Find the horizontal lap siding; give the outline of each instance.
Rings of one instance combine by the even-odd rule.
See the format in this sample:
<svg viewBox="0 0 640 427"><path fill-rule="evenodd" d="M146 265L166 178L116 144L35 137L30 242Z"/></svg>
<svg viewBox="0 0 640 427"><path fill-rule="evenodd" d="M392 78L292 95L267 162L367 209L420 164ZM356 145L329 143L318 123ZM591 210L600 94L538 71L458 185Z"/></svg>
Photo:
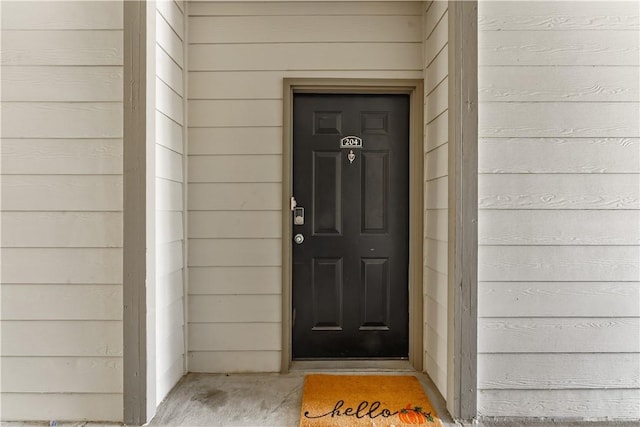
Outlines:
<svg viewBox="0 0 640 427"><path fill-rule="evenodd" d="M122 2L2 2L2 144L1 149L2 193L2 308L2 420L48 421L52 419L122 421L122 405L122 190L123 28Z"/></svg>
<svg viewBox="0 0 640 427"><path fill-rule="evenodd" d="M35 138L3 138L0 154L2 158L2 169L4 174L41 174L54 175L58 174L77 175L90 175L94 174L117 175L122 174L122 140L118 138L108 139L86 139L65 137L57 139ZM7 76L3 70L3 77Z"/></svg>
<svg viewBox="0 0 640 427"><path fill-rule="evenodd" d="M2 320L82 320L86 319L105 320L122 320L122 313L120 306L122 299L122 289L119 285L91 284L3 284L2 316ZM83 301L82 305L78 305L78 301ZM55 305L50 303L56 301Z"/></svg>
<svg viewBox="0 0 640 427"><path fill-rule="evenodd" d="M524 354L484 354L480 356L480 361L485 369L479 374L478 383L481 388L487 390L502 390L506 388L513 388L534 390L549 389L559 390L580 388L587 389L612 388L638 388L640 384L640 356L636 353L603 354L541 353L522 355ZM606 370L601 369L603 362L607 363L610 368ZM547 372L546 376L539 376L540 369Z"/></svg>
<svg viewBox="0 0 640 427"><path fill-rule="evenodd" d="M638 419L640 412L640 137L638 121L640 102L639 40L640 16L637 4L620 2L538 2L512 3L480 3L479 18L479 113L479 317L479 413L484 416Z"/></svg>
<svg viewBox="0 0 640 427"><path fill-rule="evenodd" d="M44 139L51 138L63 139L118 138L122 138L122 108L120 102L32 102L11 101L3 104L2 121L3 137ZM3 45L8 42L3 39Z"/></svg>
<svg viewBox="0 0 640 427"><path fill-rule="evenodd" d="M188 161L189 281L189 369L196 372L275 371L280 370L282 261L281 256L282 137L283 79L289 77L368 78L422 78L421 4L417 2L301 3L236 3L194 2L189 6L188 95L189 157Z"/></svg>
<svg viewBox="0 0 640 427"><path fill-rule="evenodd" d="M424 3L423 30L425 97L424 119L425 127L425 164L424 261L424 326L425 368L443 396L447 395L447 320L448 240L448 113L449 94L448 83L448 29L449 23L448 2L441 1Z"/></svg>
<svg viewBox="0 0 640 427"><path fill-rule="evenodd" d="M2 415L4 419L19 420L32 420L37 419L45 421L58 419L69 420L101 420L105 422L121 422L123 408L122 393L99 393L95 392L87 393L61 393L57 392L35 393L8 393L3 393L3 410ZM118 371L119 376L123 375Z"/></svg>
<svg viewBox="0 0 640 427"><path fill-rule="evenodd" d="M17 65L10 67L3 67L3 80L12 84L2 84L2 96L4 101L30 101L41 102L46 101L59 102L63 101L72 102L116 102L121 98L123 73L121 66L95 66L88 68L81 66L45 66Z"/></svg>
<svg viewBox="0 0 640 427"><path fill-rule="evenodd" d="M183 129L185 125L185 44L185 17L182 10L176 2L171 0L156 2L155 29L156 33L155 66L156 76L155 83L156 131L155 162L156 184L156 233L155 237L156 251L155 343L156 347L155 367L156 371L156 404L160 403L185 372L185 323L184 272L185 246L184 219L185 202L185 169L184 165L185 149Z"/></svg>
<svg viewBox="0 0 640 427"><path fill-rule="evenodd" d="M364 42L348 43L309 42L299 43L217 44L190 45L189 64L190 71L282 71L284 76L285 71L306 71L313 69L320 71L344 71L343 77L360 77L357 71L368 71L374 69L394 71L415 71L421 69L420 60L421 46L418 42L410 43L396 43ZM323 77L322 73L315 74Z"/></svg>
<svg viewBox="0 0 640 427"><path fill-rule="evenodd" d="M487 414L491 413L508 414L513 417L531 417L587 419L620 418L637 419L638 409L638 391L634 389L624 389L592 390L582 389L560 390L520 390L516 392L512 390L490 390L480 389L478 411Z"/></svg>
<svg viewBox="0 0 640 427"><path fill-rule="evenodd" d="M1 66L121 66L123 51L123 34L121 30L81 30L71 29L49 30L7 30L3 29L3 54L1 60ZM11 13L10 8L4 15L8 18ZM32 12L38 9L34 8Z"/></svg>

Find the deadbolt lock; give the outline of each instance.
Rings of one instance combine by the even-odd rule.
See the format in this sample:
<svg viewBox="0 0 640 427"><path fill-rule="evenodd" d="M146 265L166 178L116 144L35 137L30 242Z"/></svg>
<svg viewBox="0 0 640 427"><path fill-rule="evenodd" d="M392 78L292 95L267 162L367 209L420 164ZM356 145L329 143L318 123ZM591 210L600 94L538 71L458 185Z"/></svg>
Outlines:
<svg viewBox="0 0 640 427"><path fill-rule="evenodd" d="M295 207L294 210L294 224L297 225L304 225L304 208L302 207Z"/></svg>

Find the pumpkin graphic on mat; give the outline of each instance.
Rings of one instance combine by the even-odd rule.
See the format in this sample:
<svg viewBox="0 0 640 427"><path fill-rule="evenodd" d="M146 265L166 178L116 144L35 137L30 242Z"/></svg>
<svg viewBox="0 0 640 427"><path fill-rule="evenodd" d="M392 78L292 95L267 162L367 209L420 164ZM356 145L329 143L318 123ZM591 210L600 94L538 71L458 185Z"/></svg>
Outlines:
<svg viewBox="0 0 640 427"><path fill-rule="evenodd" d="M422 408L416 406L412 408L410 403L407 406L399 411L399 417L402 422L406 424L423 424L428 421L433 423L433 419L430 412L428 413L423 412Z"/></svg>

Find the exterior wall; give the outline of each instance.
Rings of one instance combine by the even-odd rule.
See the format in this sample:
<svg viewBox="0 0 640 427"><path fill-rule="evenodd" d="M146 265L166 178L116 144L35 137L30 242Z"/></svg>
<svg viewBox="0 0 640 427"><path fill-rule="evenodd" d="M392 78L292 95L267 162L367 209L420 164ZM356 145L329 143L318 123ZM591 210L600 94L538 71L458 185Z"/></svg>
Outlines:
<svg viewBox="0 0 640 427"><path fill-rule="evenodd" d="M447 340L448 318L447 310L448 302L448 154L448 104L449 100L448 79L448 1L435 1L425 3L424 23L423 27L425 80L425 187L426 191L424 228L425 232L424 251L425 255L424 276L424 313L425 325L424 336L425 356L424 367L443 396L447 396Z"/></svg>
<svg viewBox="0 0 640 427"><path fill-rule="evenodd" d="M479 364L478 368L479 412L483 416L618 418L638 418L640 411L640 223L639 38L639 7L637 2L530 2L480 2L479 7L479 136Z"/></svg>
<svg viewBox="0 0 640 427"><path fill-rule="evenodd" d="M184 161L185 146L184 141L184 98L185 86L184 59L185 29L184 2L158 1L156 7L155 27L156 31L155 59L155 125L155 176L156 223L155 244L156 252L155 327L156 403L160 402L185 372L184 307L184 200L185 196Z"/></svg>
<svg viewBox="0 0 640 427"><path fill-rule="evenodd" d="M123 7L121 2L3 2L2 7L2 256L2 319L2 420L86 419L121 422L123 413L122 378L122 140Z"/></svg>
<svg viewBox="0 0 640 427"><path fill-rule="evenodd" d="M189 109L188 114L189 248L189 367L195 372L254 371L279 371L281 362L281 225L283 88L282 79L287 77L394 78L422 78L421 3L319 3L303 2L281 3L239 3L195 2L189 6Z"/></svg>

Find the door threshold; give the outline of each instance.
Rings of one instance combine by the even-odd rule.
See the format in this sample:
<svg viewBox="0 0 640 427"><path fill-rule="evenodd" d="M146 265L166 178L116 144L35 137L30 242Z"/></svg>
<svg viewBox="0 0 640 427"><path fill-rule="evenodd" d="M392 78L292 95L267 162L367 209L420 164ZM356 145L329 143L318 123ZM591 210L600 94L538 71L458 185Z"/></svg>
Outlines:
<svg viewBox="0 0 640 427"><path fill-rule="evenodd" d="M310 371L338 371L361 372L417 372L412 364L407 360L340 360L342 359L328 360L314 360L292 361L289 370L301 372Z"/></svg>

